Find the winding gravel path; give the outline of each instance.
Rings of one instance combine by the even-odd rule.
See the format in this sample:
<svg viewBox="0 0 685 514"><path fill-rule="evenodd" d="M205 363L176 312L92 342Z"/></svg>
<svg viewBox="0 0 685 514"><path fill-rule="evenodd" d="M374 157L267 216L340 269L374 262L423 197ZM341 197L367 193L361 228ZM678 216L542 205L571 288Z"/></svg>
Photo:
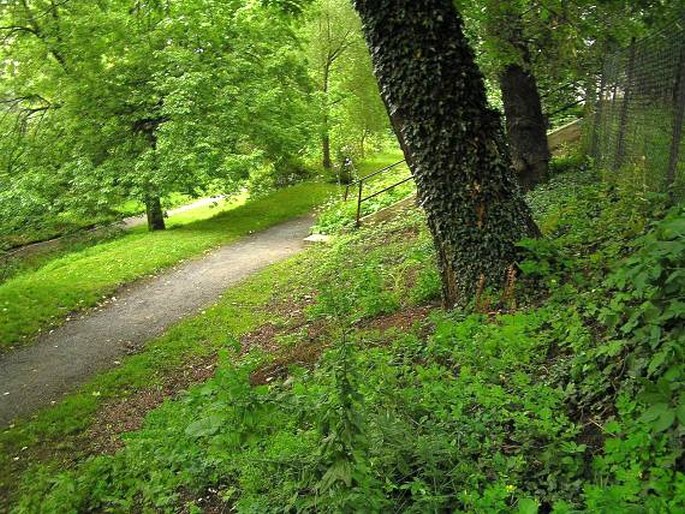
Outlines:
<svg viewBox="0 0 685 514"><path fill-rule="evenodd" d="M0 356L0 426L6 426L15 417L29 415L37 409L59 399L95 373L113 367L114 361L158 335L181 318L188 316L215 302L226 288L262 268L296 253L304 247L303 239L308 233L314 218L307 216L278 225L223 247L200 259L187 262L151 279L142 280L125 287L116 294L116 299L100 310L90 312L42 336L34 345Z"/></svg>

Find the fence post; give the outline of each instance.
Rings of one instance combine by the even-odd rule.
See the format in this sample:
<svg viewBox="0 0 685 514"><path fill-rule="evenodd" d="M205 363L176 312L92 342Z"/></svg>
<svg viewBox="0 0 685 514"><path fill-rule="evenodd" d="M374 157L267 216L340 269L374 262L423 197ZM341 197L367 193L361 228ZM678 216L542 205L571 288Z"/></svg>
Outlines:
<svg viewBox="0 0 685 514"><path fill-rule="evenodd" d="M363 181L359 180L358 197L357 205L356 222L356 226L359 227L360 225L361 212L362 194Z"/></svg>
<svg viewBox="0 0 685 514"><path fill-rule="evenodd" d="M678 164L684 117L685 117L685 50L681 50L679 64L676 70L674 92L673 96L674 108L674 120L672 138L669 161L669 166L667 171L666 184L667 188L671 188L675 180L676 169Z"/></svg>
<svg viewBox="0 0 685 514"><path fill-rule="evenodd" d="M606 74L605 63L602 67L599 91L596 96L596 103L594 117L592 139L590 153L594 159L599 159L599 129L602 121L604 94L606 87Z"/></svg>
<svg viewBox="0 0 685 514"><path fill-rule="evenodd" d="M629 50L629 59L627 72L626 83L624 90L624 99L621 108L619 123L619 128L615 162L614 163L614 169L617 170L623 165L623 161L625 154L625 133L628 120L628 106L631 101L636 50L635 38L632 38Z"/></svg>

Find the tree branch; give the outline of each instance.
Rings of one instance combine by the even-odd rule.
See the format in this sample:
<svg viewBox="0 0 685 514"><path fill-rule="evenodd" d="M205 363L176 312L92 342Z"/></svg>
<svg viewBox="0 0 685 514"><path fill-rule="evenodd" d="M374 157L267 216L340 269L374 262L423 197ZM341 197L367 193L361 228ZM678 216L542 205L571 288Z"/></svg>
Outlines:
<svg viewBox="0 0 685 514"><path fill-rule="evenodd" d="M0 31L9 31L8 36L16 32L28 32L36 36L40 37L38 33L34 28L24 26L16 25L10 25L6 26L0 26Z"/></svg>
<svg viewBox="0 0 685 514"><path fill-rule="evenodd" d="M68 68L66 60L61 51L52 44L45 35L42 29L39 25L34 14L29 7L27 0L20 0L24 9L30 27L24 27L24 31L30 32L43 42L46 46L48 51L60 65L65 72ZM44 12L43 15L51 13L56 17L56 10L58 5L63 5L69 0L66 0L60 4L52 4L54 8Z"/></svg>

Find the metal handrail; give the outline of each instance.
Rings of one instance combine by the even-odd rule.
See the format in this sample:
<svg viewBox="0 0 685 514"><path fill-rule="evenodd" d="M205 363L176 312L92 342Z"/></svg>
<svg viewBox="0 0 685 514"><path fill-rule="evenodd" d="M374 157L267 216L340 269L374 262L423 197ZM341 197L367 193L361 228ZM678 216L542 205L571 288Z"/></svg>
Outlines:
<svg viewBox="0 0 685 514"><path fill-rule="evenodd" d="M375 197L385 192L409 181L413 179L413 176L409 176L404 179L381 190L373 193L361 199L361 202L363 202L370 199Z"/></svg>
<svg viewBox="0 0 685 514"><path fill-rule="evenodd" d="M380 174L388 171L405 162L405 160L401 160L371 173L347 185L344 196L344 200L347 201L350 188L355 186L358 188L357 195L356 226L360 226L361 212L361 206L363 202L375 197L413 179L413 176L407 177L397 182L378 191L376 191L366 196L363 196L363 187L365 182L369 179Z"/></svg>
<svg viewBox="0 0 685 514"><path fill-rule="evenodd" d="M549 117L556 115L571 109L572 108L585 102L585 99L580 99L570 103L569 103L551 113L549 113L545 114Z"/></svg>
<svg viewBox="0 0 685 514"><path fill-rule="evenodd" d="M390 190L413 179L413 176L409 176L404 179L385 188L379 191L377 191L365 197L362 197L362 192L363 182L359 182L356 216L356 226L359 227L361 218L361 206L363 202Z"/></svg>
<svg viewBox="0 0 685 514"><path fill-rule="evenodd" d="M544 92L539 98L544 99L554 94L571 88L578 87L579 82L575 81L570 82L562 85L554 89Z"/></svg>
<svg viewBox="0 0 685 514"><path fill-rule="evenodd" d="M347 201L349 193L350 188L354 186L362 183L368 179L387 171L405 162L405 160L403 159L385 167L375 171L351 183L346 185L346 189L344 195L344 201Z"/></svg>

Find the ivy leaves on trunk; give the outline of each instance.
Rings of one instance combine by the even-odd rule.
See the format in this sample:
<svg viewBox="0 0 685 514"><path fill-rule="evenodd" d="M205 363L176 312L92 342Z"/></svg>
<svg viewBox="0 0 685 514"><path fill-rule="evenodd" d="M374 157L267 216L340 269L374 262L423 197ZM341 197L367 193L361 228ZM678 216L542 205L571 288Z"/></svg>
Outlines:
<svg viewBox="0 0 685 514"><path fill-rule="evenodd" d="M393 125L409 163L437 250L445 306L465 305L477 298L486 288L503 286L513 268L516 256L515 244L520 238L537 235L537 229L522 196L507 152L499 113L488 106L482 74L474 63L474 55L464 35L461 18L450 0L356 0L355 6L361 16L368 45L371 51L377 78Z"/></svg>

